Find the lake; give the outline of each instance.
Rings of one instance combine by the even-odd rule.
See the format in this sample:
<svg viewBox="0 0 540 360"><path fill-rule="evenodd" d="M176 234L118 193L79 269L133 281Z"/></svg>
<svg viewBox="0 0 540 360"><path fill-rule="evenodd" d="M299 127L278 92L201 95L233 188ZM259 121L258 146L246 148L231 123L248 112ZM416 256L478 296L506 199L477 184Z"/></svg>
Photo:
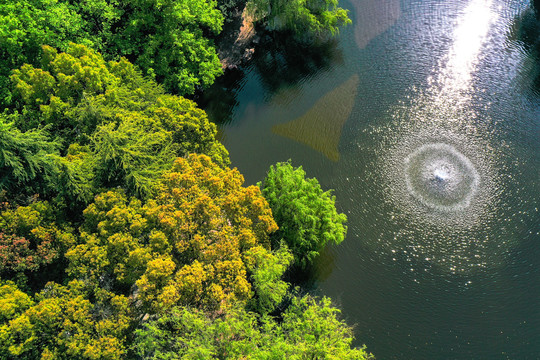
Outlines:
<svg viewBox="0 0 540 360"><path fill-rule="evenodd" d="M494 0L440 1L359 0L340 2L349 11L353 24L341 30L338 38L306 47L289 39L262 37L253 59L243 71L223 77L207 94L207 113L219 126L222 141L230 153L232 164L244 174L247 185L262 180L270 164L291 159L294 166L302 165L309 177L317 177L324 189L334 189L338 209L348 215L348 236L341 245L329 248L316 264L314 294L330 296L341 309L348 324L355 324L357 345L365 344L379 359L540 359L540 19L527 2Z"/></svg>

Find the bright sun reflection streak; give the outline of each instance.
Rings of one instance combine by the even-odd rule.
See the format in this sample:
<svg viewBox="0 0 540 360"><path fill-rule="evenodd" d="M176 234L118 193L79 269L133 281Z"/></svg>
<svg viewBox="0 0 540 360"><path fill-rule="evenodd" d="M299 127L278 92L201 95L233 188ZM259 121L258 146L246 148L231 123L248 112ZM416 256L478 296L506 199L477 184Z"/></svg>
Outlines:
<svg viewBox="0 0 540 360"><path fill-rule="evenodd" d="M443 86L443 93L454 92L459 92L467 89L470 85L471 77L479 58L481 48L486 39L491 24L496 19L497 14L491 10L492 0L472 0L465 10L463 15L459 20L453 35L453 44L448 56L448 61L445 68L441 74L440 80Z"/></svg>

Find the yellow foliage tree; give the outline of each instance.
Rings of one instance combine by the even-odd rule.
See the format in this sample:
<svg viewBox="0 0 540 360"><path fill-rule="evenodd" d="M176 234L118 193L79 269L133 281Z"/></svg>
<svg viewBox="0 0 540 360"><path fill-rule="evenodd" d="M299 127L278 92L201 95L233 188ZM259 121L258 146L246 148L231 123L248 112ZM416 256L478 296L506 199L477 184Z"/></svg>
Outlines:
<svg viewBox="0 0 540 360"><path fill-rule="evenodd" d="M11 283L6 283L0 286L0 309L2 317L0 321L0 358L5 359L107 359L111 360L122 359L126 353L125 338L130 321L129 304L127 297L112 294L102 290L96 294L96 303L92 304L88 299L81 282L73 281L66 286L50 283L36 296L34 302Z"/></svg>
<svg viewBox="0 0 540 360"><path fill-rule="evenodd" d="M275 231L277 227L267 203L256 186L242 187L243 177L236 169L224 169L215 165L208 156L192 154L187 159L178 158L170 171L165 175L157 198L148 202L146 208L149 222L165 234L172 246L178 270L174 274L170 274L166 285L161 288L148 287L147 283L152 283L151 266L137 283L141 297L155 310L169 307L175 304L186 304L200 306L207 308L217 308L238 301L245 302L254 295L251 280L252 275L246 264L254 262L251 258L256 255L248 249L257 247L273 256L270 252L269 234ZM155 290L162 293L155 294Z"/></svg>
<svg viewBox="0 0 540 360"><path fill-rule="evenodd" d="M214 163L209 156L192 154L185 158L178 158L170 171L166 173L160 183L156 198L143 203L135 199L130 200L120 191L111 191L98 195L93 203L84 212L85 222L81 229L84 242L71 248L66 255L70 262L68 271L71 276L85 281L92 289L108 286L116 292L132 296L145 312L161 312L177 305L187 305L212 310L217 310L238 302L257 308L260 303L264 311L271 311L281 300L288 286L280 278L293 258L286 250L279 253L270 252L269 234L277 230L271 211L257 186L242 187L244 177L235 169L223 168ZM272 265L270 273L263 267L263 263ZM272 296L268 291L276 291Z"/></svg>

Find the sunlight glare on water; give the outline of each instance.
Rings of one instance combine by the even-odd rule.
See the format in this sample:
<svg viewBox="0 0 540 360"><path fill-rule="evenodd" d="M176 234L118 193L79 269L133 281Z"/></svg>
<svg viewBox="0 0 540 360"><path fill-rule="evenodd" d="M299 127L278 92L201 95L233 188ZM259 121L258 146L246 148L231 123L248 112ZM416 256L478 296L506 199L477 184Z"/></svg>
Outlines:
<svg viewBox="0 0 540 360"><path fill-rule="evenodd" d="M462 17L460 18L453 35L453 44L449 54L448 62L445 69L441 72L440 77L444 87L441 95L447 96L449 92L454 92L467 90L470 85L471 75L475 67L478 62L482 47L487 37L491 24L497 19L497 14L491 10L492 0L473 0L465 9Z"/></svg>

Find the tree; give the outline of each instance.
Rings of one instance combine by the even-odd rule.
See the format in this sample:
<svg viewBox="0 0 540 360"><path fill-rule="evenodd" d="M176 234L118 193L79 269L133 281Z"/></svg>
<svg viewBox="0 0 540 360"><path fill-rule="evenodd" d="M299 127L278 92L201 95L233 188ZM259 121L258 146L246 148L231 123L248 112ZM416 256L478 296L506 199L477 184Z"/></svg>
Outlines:
<svg viewBox="0 0 540 360"><path fill-rule="evenodd" d="M91 139L92 143L95 180L97 184L108 188L123 187L131 194L135 194L142 198L148 197L154 193L154 188L161 174L170 167L174 158L178 155L172 140L171 133L153 126L149 127L138 121L136 113L117 122L112 122L99 126Z"/></svg>
<svg viewBox="0 0 540 360"><path fill-rule="evenodd" d="M0 95L5 104L10 103L10 95L7 89L9 72L25 63L37 66L41 59L40 46L47 45L65 51L71 41L82 43L104 53L109 60L114 60L124 56L141 68L145 74L158 80L169 90L181 95L193 93L196 88L209 86L223 72L212 41L209 37L220 33L223 22L223 16L217 8L215 0L203 0L195 2L189 0L175 1L140 0L134 1L94 0L77 1L71 0L27 0L19 1L9 0L0 10L0 85L3 90Z"/></svg>
<svg viewBox="0 0 540 360"><path fill-rule="evenodd" d="M84 22L80 16L64 1L50 0L41 1L35 0L5 0L0 8L0 105L6 105L10 102L9 83L9 75L11 70L19 67L25 63L36 65L40 64L41 54L41 45L46 44L65 50L69 41L76 41L91 44L83 30Z"/></svg>
<svg viewBox="0 0 540 360"><path fill-rule="evenodd" d="M222 74L220 62L212 41L206 36L211 34L216 35L221 31L223 20L221 12L217 9L215 0L167 0L163 1L153 0L138 0L123 3L119 6L122 10L123 15L109 45L113 50L114 54L124 56L137 65L149 76L155 76L157 81L164 84L167 90L181 95L192 94L197 87L205 87L211 85L216 77Z"/></svg>
<svg viewBox="0 0 540 360"><path fill-rule="evenodd" d="M153 195L157 181L163 172L169 168L175 158L193 152L209 154L219 165L227 165L229 161L227 152L217 139L217 128L208 119L205 112L198 108L194 102L181 97L165 94L162 88L152 81L145 78L127 59L107 63L100 54L82 45L71 44L65 53L59 53L48 45L43 47L43 69L36 68L28 64L13 72L14 93L21 115L14 118L14 123L18 128L26 130L28 134L40 134L45 130L35 130L45 127L59 136L63 146L58 150L66 157L56 158L52 189L59 191L57 201L72 209L87 205L99 188L119 186L127 190L129 194L145 198Z"/></svg>
<svg viewBox="0 0 540 360"><path fill-rule="evenodd" d="M289 284L281 280L283 275L293 260L293 256L285 244L275 252L271 253L260 247L256 247L249 250L246 255L248 270L252 273L251 277L254 290L258 296L250 300L249 308L260 314L266 314L275 310L282 302L289 288Z"/></svg>
<svg viewBox="0 0 540 360"><path fill-rule="evenodd" d="M212 41L210 37L218 34L221 30L224 18L217 8L215 0L202 0L195 2L189 0L171 1L146 0L128 1L93 0L78 1L68 0L84 21L85 31L89 34L99 34L96 49L102 51L110 59L116 59L120 56L124 56L142 69L144 73L162 83L166 89L180 95L192 94L196 88L209 86L223 72Z"/></svg>
<svg viewBox="0 0 540 360"><path fill-rule="evenodd" d="M269 250L269 234L277 229L267 203L256 186L242 187L243 178L237 170L223 169L215 165L208 156L200 155L191 155L186 159L178 158L171 171L166 174L157 198L147 203L148 221L164 233L173 247L173 252L178 270L170 276L168 283L163 289L148 287L152 282L150 277L145 275L137 282L143 299L147 298L154 308L168 308L176 304L190 304L209 309L221 308L236 302L244 303L254 296L247 265L261 262L254 258Z"/></svg>
<svg viewBox="0 0 540 360"><path fill-rule="evenodd" d="M45 283L56 277L62 278L64 269L64 254L67 249L75 244L76 239L69 227L56 225L54 210L49 203L37 201L27 206L19 206L13 209L7 208L2 210L0 214L0 276L5 279L9 278L17 281L19 285L41 288ZM42 271L47 270L45 277Z"/></svg>
<svg viewBox="0 0 540 360"><path fill-rule="evenodd" d="M0 281L0 323L3 323L19 316L27 309L33 305L34 303L30 296L18 289L15 283L11 281Z"/></svg>
<svg viewBox="0 0 540 360"><path fill-rule="evenodd" d="M262 312L272 311L281 301L288 287L281 278L292 258L285 248L273 254L270 250L269 234L277 229L267 203L256 186L242 187L243 178L238 171L219 167L208 156L192 154L186 158L178 158L160 182L156 197L144 203L136 199L128 199L122 191L111 191L100 194L84 212L84 222L81 228L82 243L71 248L66 255L70 262L67 273L72 277L83 280L94 291L102 286L116 293L133 296L144 311L152 313L164 311L179 304L214 310L226 308L236 303L247 305Z"/></svg>
<svg viewBox="0 0 540 360"><path fill-rule="evenodd" d="M319 254L322 249L329 243L340 244L344 239L347 228L344 224L347 219L345 214L338 213L335 204L335 198L330 191L323 192L316 178L306 179L304 171L301 166L294 169L289 161L271 166L263 183L257 184L262 188L262 193L272 209L272 213L280 228L273 236L273 248L279 247L279 241L283 239L294 255L296 265L304 269L308 267Z"/></svg>
<svg viewBox="0 0 540 360"><path fill-rule="evenodd" d="M339 318L340 310L332 306L330 298L324 297L320 300L310 296L299 297L294 296L290 305L283 314L282 323L277 327L270 322L264 325L267 332L273 326L278 342L271 338L266 340L267 347L271 347L270 353L272 358L288 359L292 358L307 359L355 359L364 360L373 359L372 355L365 351L365 347L359 348L350 348L354 337L352 328ZM276 342L276 346L271 345Z"/></svg>
<svg viewBox="0 0 540 360"><path fill-rule="evenodd" d="M82 242L67 251L66 256L69 261L67 272L69 276L83 280L86 287L93 291L97 291L104 287L117 293L128 293L130 288L134 283L145 271L148 261L150 261L153 242L151 235L145 236L148 228L141 201L136 199L129 201L122 191L108 191L97 196L84 212L84 222L80 230ZM162 251L168 251L166 247L155 247ZM150 242L149 246L145 248L145 242Z"/></svg>
<svg viewBox="0 0 540 360"><path fill-rule="evenodd" d="M126 351L125 338L129 323L128 303L126 297L102 294L97 300L97 304L92 304L87 298L79 282L73 281L66 286L50 283L36 296L34 301L23 296L18 289L9 283L0 286L0 304L10 304L1 308L3 317L0 323L0 358L32 359L106 359L115 360L123 358Z"/></svg>
<svg viewBox="0 0 540 360"><path fill-rule="evenodd" d="M140 72L124 58L117 62L106 62L101 54L84 45L70 43L65 52L58 52L55 48L48 46L42 46L42 68L37 68L29 64L25 64L19 69L14 69L11 78L18 110L25 115L17 123L18 127L24 130L50 124L61 137L71 139L70 143L77 141L86 134L92 133L100 122L89 114L83 114L79 111L72 110L82 103L87 104L87 98L111 93L111 97L117 94L119 88L133 92L135 97L143 98L162 92L155 83L147 84ZM134 99L132 94L128 99Z"/></svg>
<svg viewBox="0 0 540 360"><path fill-rule="evenodd" d="M258 344L261 335L257 328L257 319L254 313L247 313L241 309L231 309L217 318L213 318L203 311L185 307L176 307L145 324L139 329L135 330L135 339L131 349L138 358L157 360L173 359L178 358L189 360L218 359L235 359L248 358L247 354L256 353ZM253 356L249 358L262 358Z"/></svg>
<svg viewBox="0 0 540 360"><path fill-rule="evenodd" d="M269 23L271 28L276 29L292 30L297 36L316 35L323 35L327 33L334 35L339 31L339 27L352 23L347 14L348 11L338 7L338 0L314 0L310 1L300 0L250 0L247 5L249 10L256 19L263 19Z"/></svg>
<svg viewBox="0 0 540 360"><path fill-rule="evenodd" d="M59 143L49 139L47 129L39 129L22 132L15 127L13 121L4 114L0 114L0 191L19 196L32 195L37 192L46 193L50 191L53 186L53 179L58 168L57 157Z"/></svg>
<svg viewBox="0 0 540 360"><path fill-rule="evenodd" d="M89 137L101 125L113 122L131 121L130 126L140 126L144 131L156 133L162 131L170 131L171 142L178 144L177 155L181 156L191 152L202 152L210 155L221 164L228 165L228 155L225 149L216 139L217 131L216 126L209 121L203 110L197 108L195 103L182 97L167 95L161 87L153 81L143 77L139 70L125 59L110 62L106 62L100 54L85 46L72 43L64 54L48 46L43 47L43 68L36 68L30 65L25 65L13 72L12 78L19 111L25 115L17 119L16 125L21 129L26 130L48 125L66 141L65 148L76 142L86 146L89 142Z"/></svg>
<svg viewBox="0 0 540 360"><path fill-rule="evenodd" d="M135 339L131 350L141 358L148 359L262 359L329 359L344 360L349 359L366 360L374 358L362 348L352 348L351 344L354 338L352 329L342 320L338 318L339 310L332 306L328 297L318 300L309 296L292 298L291 306L284 312L282 322L267 316L260 317L256 313L248 312L241 308L234 308L215 316L193 308L177 307L143 324L142 328L135 331Z"/></svg>

